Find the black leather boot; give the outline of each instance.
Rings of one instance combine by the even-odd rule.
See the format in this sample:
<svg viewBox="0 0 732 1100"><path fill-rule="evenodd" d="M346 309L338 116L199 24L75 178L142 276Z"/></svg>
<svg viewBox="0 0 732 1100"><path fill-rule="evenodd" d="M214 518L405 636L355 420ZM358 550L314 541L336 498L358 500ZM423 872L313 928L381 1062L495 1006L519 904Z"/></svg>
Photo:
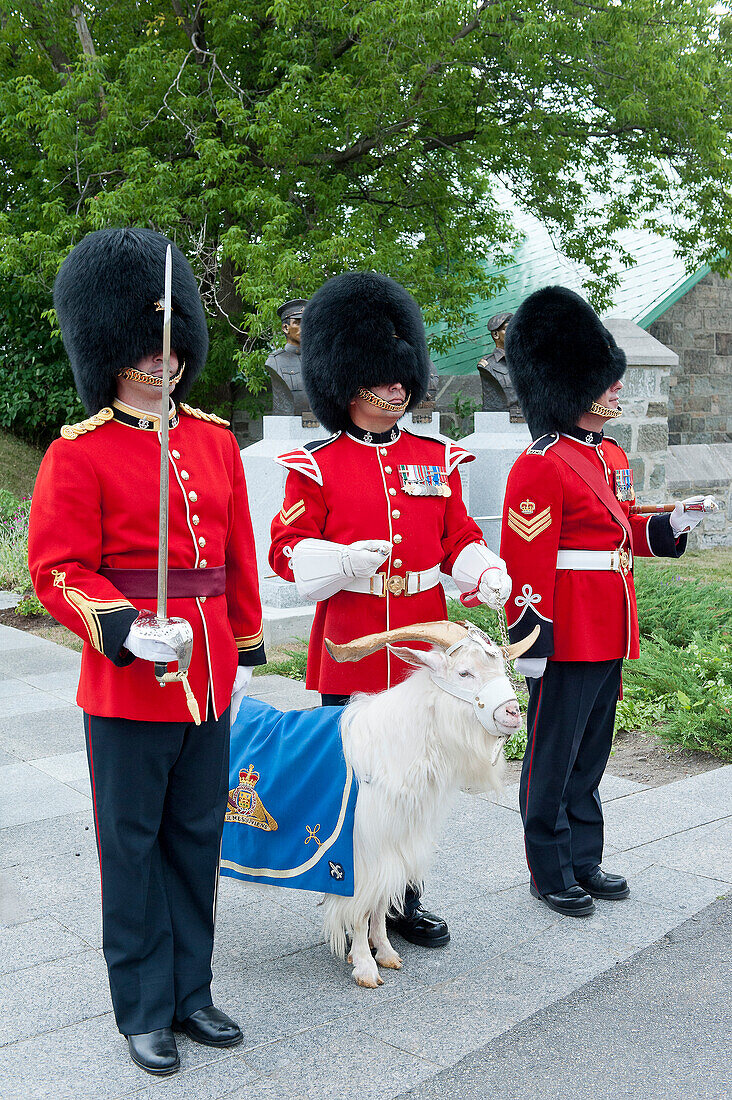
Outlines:
<svg viewBox="0 0 732 1100"><path fill-rule="evenodd" d="M413 887L408 887L405 896L404 912L387 916L387 929L396 932L404 939L419 946L432 947L445 946L450 940L450 933L446 922L438 916L421 908L421 894Z"/></svg>
<svg viewBox="0 0 732 1100"><path fill-rule="evenodd" d="M159 1076L167 1075L177 1072L180 1066L180 1061L176 1043L172 1028L166 1027L151 1032L132 1035L127 1036L128 1045L131 1058L134 1063L147 1072Z"/></svg>

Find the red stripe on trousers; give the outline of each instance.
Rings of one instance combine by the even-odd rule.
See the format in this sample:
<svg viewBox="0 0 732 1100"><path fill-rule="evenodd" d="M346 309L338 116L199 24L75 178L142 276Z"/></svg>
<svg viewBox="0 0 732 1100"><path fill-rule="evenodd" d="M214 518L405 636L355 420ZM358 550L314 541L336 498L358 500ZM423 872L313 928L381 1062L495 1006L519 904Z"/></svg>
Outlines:
<svg viewBox="0 0 732 1100"><path fill-rule="evenodd" d="M529 769L527 778L526 801L526 813L528 817L529 794L530 788L531 773L533 762L533 754L535 742L536 730L539 714L543 684L543 676L540 687L532 733L532 739ZM527 864L534 887L538 890L537 886L530 863L525 839L525 852Z"/></svg>
<svg viewBox="0 0 732 1100"><path fill-rule="evenodd" d="M101 867L101 846L96 794L93 759L93 752L91 732L91 716L89 716L88 725L88 736L89 758L91 781L93 807L100 871L100 892L103 901L103 883Z"/></svg>

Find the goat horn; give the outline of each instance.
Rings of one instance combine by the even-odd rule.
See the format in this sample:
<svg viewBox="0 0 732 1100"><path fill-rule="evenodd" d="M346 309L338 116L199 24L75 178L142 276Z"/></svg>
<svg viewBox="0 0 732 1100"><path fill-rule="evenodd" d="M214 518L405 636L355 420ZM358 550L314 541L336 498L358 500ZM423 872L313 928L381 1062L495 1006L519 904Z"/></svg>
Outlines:
<svg viewBox="0 0 732 1100"><path fill-rule="evenodd" d="M517 642L501 648L503 648L504 656L511 661L520 656L532 646L539 636L540 632L540 626L536 625L529 635Z"/></svg>
<svg viewBox="0 0 732 1100"><path fill-rule="evenodd" d="M325 645L332 658L338 662L354 662L372 654L389 644L410 641L429 643L447 649L467 636L466 628L457 623L448 621L439 621L427 623L419 623L408 627L398 628L365 636L343 644L337 644L325 638Z"/></svg>

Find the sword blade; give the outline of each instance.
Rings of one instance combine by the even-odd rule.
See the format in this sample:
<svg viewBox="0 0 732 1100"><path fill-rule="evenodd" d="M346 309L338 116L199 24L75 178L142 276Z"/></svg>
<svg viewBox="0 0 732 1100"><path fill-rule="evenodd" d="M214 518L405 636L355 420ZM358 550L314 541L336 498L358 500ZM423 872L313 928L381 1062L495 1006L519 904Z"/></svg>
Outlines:
<svg viewBox="0 0 732 1100"><path fill-rule="evenodd" d="M164 293L163 336L163 363L161 409L161 443L158 570L157 601L157 616L163 618L167 616L168 558L169 473L169 417L170 385L170 357L172 306L172 250L169 244L166 251Z"/></svg>

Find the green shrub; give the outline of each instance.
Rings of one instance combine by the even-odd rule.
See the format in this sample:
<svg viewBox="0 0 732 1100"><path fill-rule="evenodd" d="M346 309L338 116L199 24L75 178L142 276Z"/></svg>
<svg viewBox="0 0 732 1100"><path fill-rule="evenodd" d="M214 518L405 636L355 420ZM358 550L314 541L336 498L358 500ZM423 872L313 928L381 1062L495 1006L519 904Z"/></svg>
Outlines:
<svg viewBox="0 0 732 1100"><path fill-rule="evenodd" d="M8 490L0 488L0 522L11 522L18 509L20 502L15 495Z"/></svg>
<svg viewBox="0 0 732 1100"><path fill-rule="evenodd" d="M732 588L683 576L683 558L670 565L660 566L655 562L636 561L635 580L641 636L645 638L662 638L672 644L683 646L691 640L695 633L706 634L732 632Z"/></svg>
<svg viewBox="0 0 732 1100"><path fill-rule="evenodd" d="M52 306L50 291L46 293L16 279L0 277L0 379L0 426L32 444L46 445L56 436L61 424L78 420L86 415L77 396L70 367L59 333L53 329L44 312Z"/></svg>
<svg viewBox="0 0 732 1100"><path fill-rule="evenodd" d="M32 588L27 558L28 552L28 520L30 508L30 499L17 502L15 508L8 507L7 518L0 518L0 589L8 589L24 593Z"/></svg>
<svg viewBox="0 0 732 1100"><path fill-rule="evenodd" d="M703 635L696 631L692 640L680 648L657 636L644 641L640 660L625 663L623 676L624 698L618 705L616 728L630 730L651 728L662 737L685 747L709 752L726 759L732 759L732 644L728 634Z"/></svg>
<svg viewBox="0 0 732 1100"><path fill-rule="evenodd" d="M50 617L48 613L34 592L30 592L24 596L16 606L14 610L16 615L26 618L39 615L44 615Z"/></svg>

